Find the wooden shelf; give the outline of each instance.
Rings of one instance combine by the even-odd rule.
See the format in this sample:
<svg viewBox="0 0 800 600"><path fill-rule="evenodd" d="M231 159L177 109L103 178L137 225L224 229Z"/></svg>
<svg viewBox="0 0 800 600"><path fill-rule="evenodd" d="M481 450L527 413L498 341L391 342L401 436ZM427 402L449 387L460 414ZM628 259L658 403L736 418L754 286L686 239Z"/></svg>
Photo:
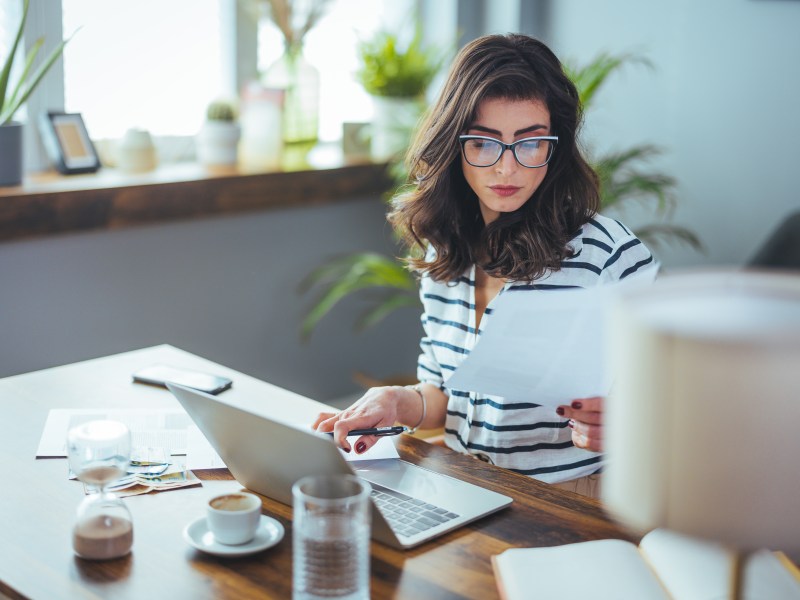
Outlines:
<svg viewBox="0 0 800 600"><path fill-rule="evenodd" d="M136 175L122 174L113 169L104 169L93 175L62 176L54 173L40 174L26 179L21 186L0 188L0 242L70 232L128 227L138 225L227 214L346 201L361 197L379 196L391 187L386 164L328 162L320 167L257 173L243 173L234 168L210 171L196 164L180 164L162 167L148 173Z"/></svg>

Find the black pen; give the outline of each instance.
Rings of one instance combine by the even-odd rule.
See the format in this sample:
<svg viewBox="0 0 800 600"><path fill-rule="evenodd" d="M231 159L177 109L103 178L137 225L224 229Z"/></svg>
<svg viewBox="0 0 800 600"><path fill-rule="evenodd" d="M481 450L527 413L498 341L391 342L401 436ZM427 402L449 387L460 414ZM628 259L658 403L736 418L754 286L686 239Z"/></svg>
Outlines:
<svg viewBox="0 0 800 600"><path fill-rule="evenodd" d="M351 430L347 433L347 437L365 435L372 435L377 437L392 436L401 434L409 430L408 428L403 426L387 426L387 427L356 429ZM333 437L333 431L325 433Z"/></svg>

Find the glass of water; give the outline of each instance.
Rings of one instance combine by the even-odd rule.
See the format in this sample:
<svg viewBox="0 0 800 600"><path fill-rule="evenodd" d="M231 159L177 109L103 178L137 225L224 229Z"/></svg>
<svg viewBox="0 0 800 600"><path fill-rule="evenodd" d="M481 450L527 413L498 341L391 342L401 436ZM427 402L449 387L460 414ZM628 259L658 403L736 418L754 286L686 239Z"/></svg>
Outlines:
<svg viewBox="0 0 800 600"><path fill-rule="evenodd" d="M352 600L369 600L370 502L371 487L368 483L352 475L325 475L305 477L296 482L293 487L293 600L341 599Z"/></svg>

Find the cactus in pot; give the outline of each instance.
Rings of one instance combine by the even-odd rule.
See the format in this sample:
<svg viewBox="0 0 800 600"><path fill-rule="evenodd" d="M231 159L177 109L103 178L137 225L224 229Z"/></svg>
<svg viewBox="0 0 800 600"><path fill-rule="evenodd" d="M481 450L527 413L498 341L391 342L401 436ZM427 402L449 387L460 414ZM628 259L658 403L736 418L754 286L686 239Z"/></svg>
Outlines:
<svg viewBox="0 0 800 600"><path fill-rule="evenodd" d="M238 122L238 116L235 104L226 100L215 100L208 105L206 112L206 120L197 137L197 153L199 162L207 167L228 166L236 165L238 157L238 146L241 135L241 128Z"/></svg>

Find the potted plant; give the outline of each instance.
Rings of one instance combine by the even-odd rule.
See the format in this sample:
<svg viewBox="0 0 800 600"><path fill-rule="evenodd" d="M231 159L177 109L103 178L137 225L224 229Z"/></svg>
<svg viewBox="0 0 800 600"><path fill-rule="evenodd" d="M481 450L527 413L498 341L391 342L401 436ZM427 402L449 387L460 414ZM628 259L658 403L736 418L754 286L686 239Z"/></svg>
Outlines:
<svg viewBox="0 0 800 600"><path fill-rule="evenodd" d="M690 230L667 222L677 202L674 192L677 182L672 176L650 170L647 166L647 162L662 152L661 148L651 145L641 145L592 157L592 165L600 178L601 212L610 209L621 210L632 201L653 205L658 222L639 227L634 233L652 248L658 247L663 241L676 241L685 243L699 252L703 247L698 237ZM586 110L590 107L593 99L610 74L629 63L638 63L650 67L651 63L646 58L629 54L615 55L602 53L583 67L567 65L566 71L578 89L582 105Z"/></svg>
<svg viewBox="0 0 800 600"><path fill-rule="evenodd" d="M356 324L358 328L372 326L398 307L419 305L417 286L413 276L398 259L373 253L359 253L335 259L319 267L306 277L300 288L301 293L317 288L320 294L304 318L301 328L303 337L307 338L317 324L341 299L366 290L373 293L371 303ZM674 192L677 181L671 176L648 169L645 162L661 150L651 145L643 145L591 158L600 179L602 211L612 208L619 210L633 201L653 204L657 222L638 228L635 234L651 247L657 247L663 242L682 242L699 251L704 247L692 231L668 222L671 211L677 201ZM583 108L588 110L595 95L611 73L630 62L649 64L646 60L630 55L615 56L602 54L585 66L568 68L568 73L578 89Z"/></svg>
<svg viewBox="0 0 800 600"><path fill-rule="evenodd" d="M358 49L361 65L355 76L374 100L374 113L372 128L371 153L373 160L382 161L393 159L406 150L411 134L423 110L425 92L444 62L445 54L439 49L423 48L421 30L417 27L413 37L406 47L402 48L397 35L386 31L379 32L373 39L360 42Z"/></svg>
<svg viewBox="0 0 800 600"><path fill-rule="evenodd" d="M241 129L237 119L237 112L233 103L223 100L218 100L209 104L206 113L206 120L197 137L197 153L199 162L208 167L237 165L238 145L241 135Z"/></svg>
<svg viewBox="0 0 800 600"><path fill-rule="evenodd" d="M0 155L4 156L0 164L0 186L11 186L20 184L22 180L22 123L11 121L18 109L23 105L53 64L62 53L67 40L62 41L36 69L31 73L32 68L38 53L45 41L41 37L32 45L25 58L23 69L15 85L9 85L12 66L21 40L28 12L29 0L24 0L22 17L8 55L3 62L3 66L0 72Z"/></svg>

